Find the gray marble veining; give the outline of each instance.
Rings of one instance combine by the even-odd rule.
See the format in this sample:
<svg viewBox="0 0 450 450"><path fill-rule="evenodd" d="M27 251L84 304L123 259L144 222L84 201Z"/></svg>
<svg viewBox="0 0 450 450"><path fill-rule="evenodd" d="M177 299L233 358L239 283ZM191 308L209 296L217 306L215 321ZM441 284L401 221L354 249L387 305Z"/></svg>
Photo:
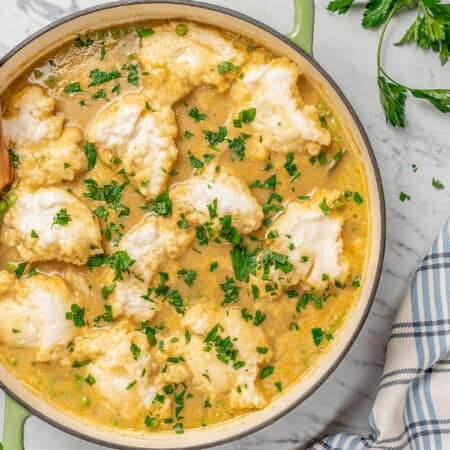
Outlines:
<svg viewBox="0 0 450 450"><path fill-rule="evenodd" d="M317 4L315 40L315 57L334 78L351 101L365 126L376 153L384 184L387 209L387 243L384 269L376 300L367 322L351 350L334 373L315 394L288 415L265 429L237 442L222 446L222 450L253 449L266 449L289 450L300 449L322 434L343 430L365 434L368 430L368 415L383 366L386 338L398 305L414 271L450 211L450 117L438 113L429 106L418 101L408 100L407 111L409 125L401 131L387 126L379 105L375 78L377 33L359 27L360 11L350 12L345 16L339 17L326 12L326 1L320 0ZM0 5L0 54L4 54L25 37L51 21L83 8L102 3L96 0L1 0ZM449 87L450 67L441 68L435 57L414 49L390 47L384 54L385 65L395 77L414 86ZM289 32L293 10L291 0L215 0L210 2L241 11L269 24L281 32ZM54 429L33 417L26 426L26 450L48 450L55 449L75 450L102 449ZM387 36L387 43L393 43L401 34L409 17L403 17ZM431 186L432 177L440 179L446 186L445 190L437 191ZM399 202L398 195L402 190L411 196L411 201ZM411 167L414 163L419 168L415 174Z"/></svg>

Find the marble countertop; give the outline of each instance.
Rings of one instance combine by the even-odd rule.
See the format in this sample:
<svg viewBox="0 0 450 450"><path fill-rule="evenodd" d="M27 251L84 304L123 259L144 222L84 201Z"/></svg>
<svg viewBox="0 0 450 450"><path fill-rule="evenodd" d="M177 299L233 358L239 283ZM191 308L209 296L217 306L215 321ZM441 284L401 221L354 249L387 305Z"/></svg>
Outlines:
<svg viewBox="0 0 450 450"><path fill-rule="evenodd" d="M345 430L367 435L369 413L383 366L387 335L398 305L413 273L450 211L450 118L419 101L408 100L407 111L408 127L398 130L387 126L378 99L375 57L378 33L362 29L359 25L361 9L339 17L326 11L326 1L322 0L317 4L314 56L337 82L352 103L366 129L375 151L381 171L385 192L387 211L387 244L384 268L378 293L369 317L357 341L334 373L308 400L274 424L242 440L220 447L224 450L245 449L264 449L290 450L303 448L312 440L326 433ZM2 0L0 6L0 55L4 54L23 39L46 24L67 14L103 2L95 0ZM418 87L449 87L450 64L445 68L440 67L436 57L411 48L390 48L385 57L385 64L396 78ZM290 30L293 13L292 0L215 0L210 2L238 10L262 21L285 33ZM35 418L31 418L26 425L25 441L27 450L91 450L104 448L80 440L55 429ZM388 43L395 42L405 28L405 23L396 23L387 39ZM447 188L439 191L432 187L432 176L442 181ZM400 191L408 193L412 199L403 203L398 198ZM417 172L413 172L411 164L417 164Z"/></svg>

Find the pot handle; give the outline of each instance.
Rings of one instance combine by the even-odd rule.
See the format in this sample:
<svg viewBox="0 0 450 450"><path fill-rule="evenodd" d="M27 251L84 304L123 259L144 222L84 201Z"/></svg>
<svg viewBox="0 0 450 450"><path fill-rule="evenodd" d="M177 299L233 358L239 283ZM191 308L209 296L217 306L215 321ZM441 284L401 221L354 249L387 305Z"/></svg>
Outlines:
<svg viewBox="0 0 450 450"><path fill-rule="evenodd" d="M3 450L24 450L24 446L23 442L25 421L30 417L30 413L17 403L5 393L5 410L4 415L3 438Z"/></svg>
<svg viewBox="0 0 450 450"><path fill-rule="evenodd" d="M286 36L312 57L313 53L313 43L314 21L314 0L294 0L294 6L295 10L294 15L294 29Z"/></svg>

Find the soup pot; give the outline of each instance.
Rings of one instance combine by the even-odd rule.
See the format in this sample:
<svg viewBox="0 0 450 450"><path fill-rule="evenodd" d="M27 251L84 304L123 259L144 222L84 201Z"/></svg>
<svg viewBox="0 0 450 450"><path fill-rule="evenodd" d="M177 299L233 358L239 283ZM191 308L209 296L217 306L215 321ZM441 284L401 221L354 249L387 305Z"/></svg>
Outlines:
<svg viewBox="0 0 450 450"><path fill-rule="evenodd" d="M252 39L276 55L288 57L302 68L304 74L323 94L329 105L353 139L359 151L359 156L366 173L370 206L370 248L366 264L367 270L359 301L355 304L329 350L307 375L284 391L265 408L207 428L187 430L182 436L167 432L149 433L122 430L94 423L44 401L13 375L4 366L0 365L0 387L7 393L3 441L5 450L23 450L23 428L26 418L33 414L60 429L88 441L112 447L127 449L195 449L224 443L241 437L270 424L301 403L317 389L335 369L356 338L367 316L374 298L381 271L385 240L385 213L382 185L374 154L362 125L350 104L334 81L312 57L312 45L314 14L313 0L295 0L294 29L286 38L268 26L247 16L218 6L186 0L129 0L105 4L78 12L53 23L25 40L0 60L0 89L4 90L18 75L36 62L39 57L86 30L147 20L178 19L189 20L215 26Z"/></svg>

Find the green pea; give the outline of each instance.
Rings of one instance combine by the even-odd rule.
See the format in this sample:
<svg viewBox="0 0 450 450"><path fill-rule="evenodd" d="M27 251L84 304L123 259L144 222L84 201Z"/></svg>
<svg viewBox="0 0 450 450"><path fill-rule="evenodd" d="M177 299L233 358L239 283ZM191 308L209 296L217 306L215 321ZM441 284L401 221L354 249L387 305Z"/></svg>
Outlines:
<svg viewBox="0 0 450 450"><path fill-rule="evenodd" d="M188 32L188 28L186 24L182 23L181 23L176 26L175 31L179 36L185 36Z"/></svg>
<svg viewBox="0 0 450 450"><path fill-rule="evenodd" d="M80 404L81 402L81 406L85 407L89 406L91 402L89 398L90 397L84 396L81 399Z"/></svg>
<svg viewBox="0 0 450 450"><path fill-rule="evenodd" d="M4 214L8 208L8 204L7 200L3 199L0 199L0 215Z"/></svg>
<svg viewBox="0 0 450 450"><path fill-rule="evenodd" d="M9 261L11 262L9 262L6 263L6 270L12 273L16 271L18 267L18 263Z"/></svg>
<svg viewBox="0 0 450 450"><path fill-rule="evenodd" d="M8 359L9 364L12 366L17 366L18 362L17 358L13 357L12 357Z"/></svg>
<svg viewBox="0 0 450 450"><path fill-rule="evenodd" d="M6 200L9 207L13 205L16 201L17 200L17 196L13 193L11 193L7 198Z"/></svg>

